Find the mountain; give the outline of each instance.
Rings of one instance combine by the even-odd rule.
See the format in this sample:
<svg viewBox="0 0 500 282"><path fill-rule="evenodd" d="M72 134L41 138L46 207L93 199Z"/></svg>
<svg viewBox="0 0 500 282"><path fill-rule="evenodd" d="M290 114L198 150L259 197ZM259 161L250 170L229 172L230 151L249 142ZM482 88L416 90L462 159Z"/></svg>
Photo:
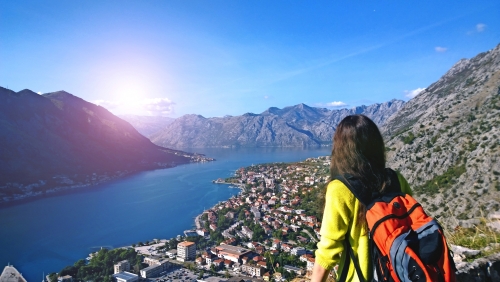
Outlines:
<svg viewBox="0 0 500 282"><path fill-rule="evenodd" d="M160 116L148 116L126 115L120 116L120 118L130 123L138 132L147 137L148 137L164 128L175 120L175 118L172 118Z"/></svg>
<svg viewBox="0 0 500 282"><path fill-rule="evenodd" d="M104 108L85 101L66 92L62 91L39 95L29 90L16 92L0 87L0 168L0 197L17 193L24 194L30 191L19 190L42 186L46 188L62 184L82 184L89 183L89 179L96 179L105 175L109 177L126 172L170 166L177 164L190 162L191 156L186 153L157 146L140 134L127 122L115 116ZM24 185L36 183L33 187Z"/></svg>
<svg viewBox="0 0 500 282"><path fill-rule="evenodd" d="M471 59L463 59L457 62L445 75L403 106L396 114L388 119L382 129L388 142L386 146L390 148L388 155L388 162L390 166L401 171L413 186L418 197L429 206L432 213L442 218L442 221L454 227L458 224L465 226L479 223L479 218L500 209L500 138L500 44L491 50L480 54Z"/></svg>
<svg viewBox="0 0 500 282"><path fill-rule="evenodd" d="M357 107L350 109L333 110L311 107L301 104L281 109L273 107L260 114L247 113L240 116L232 116L208 118L198 115L186 115L176 119L162 130L149 137L156 145L178 148L227 147L296 147L330 145L334 131L337 125L345 116L353 114L364 114L370 117L380 125L389 117L396 112L404 105L404 101L396 100L384 103Z"/></svg>

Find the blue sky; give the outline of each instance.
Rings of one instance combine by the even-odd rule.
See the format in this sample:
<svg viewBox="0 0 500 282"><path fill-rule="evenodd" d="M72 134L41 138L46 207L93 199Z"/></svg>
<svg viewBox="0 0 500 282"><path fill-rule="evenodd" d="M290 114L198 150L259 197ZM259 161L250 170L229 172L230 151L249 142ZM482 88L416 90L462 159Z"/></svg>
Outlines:
<svg viewBox="0 0 500 282"><path fill-rule="evenodd" d="M65 90L88 101L101 104L116 114L160 115L176 117L186 114L200 114L206 117L243 114L247 112L260 113L272 106L281 108L301 103L322 107L350 107L387 101L394 98L408 100L410 96L437 80L457 61L491 49L500 43L500 1L238 1L234 0L220 1L77 1L70 1L0 1L0 86L17 91L28 89L41 93Z"/></svg>

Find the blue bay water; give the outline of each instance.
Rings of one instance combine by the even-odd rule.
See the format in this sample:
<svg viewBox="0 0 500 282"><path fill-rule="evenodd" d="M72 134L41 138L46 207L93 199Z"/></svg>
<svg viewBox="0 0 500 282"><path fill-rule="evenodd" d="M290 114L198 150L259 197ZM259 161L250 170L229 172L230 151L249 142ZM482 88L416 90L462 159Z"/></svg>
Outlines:
<svg viewBox="0 0 500 282"><path fill-rule="evenodd" d="M215 162L190 164L168 169L143 172L97 186L80 189L11 206L0 207L0 268L10 263L15 266L28 281L40 281L43 273L56 272L80 259L84 259L91 252L98 250L101 246L113 248L154 239L169 239L194 226L194 217L206 209L237 194L239 190L223 185L212 184L211 180L231 176L238 168L260 163L301 161L309 157L329 155L330 147L318 148L251 148L229 149L202 149L192 150L217 159Z"/></svg>

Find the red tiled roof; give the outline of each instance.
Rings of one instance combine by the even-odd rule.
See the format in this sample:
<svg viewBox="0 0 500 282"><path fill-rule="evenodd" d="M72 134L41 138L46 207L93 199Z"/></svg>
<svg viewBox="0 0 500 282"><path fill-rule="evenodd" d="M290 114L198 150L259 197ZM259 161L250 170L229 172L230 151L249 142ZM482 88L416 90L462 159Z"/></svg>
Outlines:
<svg viewBox="0 0 500 282"><path fill-rule="evenodd" d="M194 242L185 241L178 244L178 245L182 246L187 247L191 246L195 244Z"/></svg>

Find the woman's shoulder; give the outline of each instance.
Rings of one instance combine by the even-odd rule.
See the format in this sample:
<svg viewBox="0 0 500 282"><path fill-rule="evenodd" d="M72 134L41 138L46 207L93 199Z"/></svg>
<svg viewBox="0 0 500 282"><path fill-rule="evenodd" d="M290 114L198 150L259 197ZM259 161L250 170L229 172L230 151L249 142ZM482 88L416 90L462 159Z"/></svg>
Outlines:
<svg viewBox="0 0 500 282"><path fill-rule="evenodd" d="M342 199L347 202L351 201L355 199L355 197L353 194L345 184L341 181L337 179L333 179L335 180L330 181L327 187L327 193L326 191L327 196L331 196L336 198L338 199Z"/></svg>
<svg viewBox="0 0 500 282"><path fill-rule="evenodd" d="M354 211L356 207L356 203L357 199L354 195L344 183L339 180L333 180L328 183L325 199L325 214L328 208L331 210L327 213L333 213L334 209L336 214L340 214L342 218L350 218Z"/></svg>

